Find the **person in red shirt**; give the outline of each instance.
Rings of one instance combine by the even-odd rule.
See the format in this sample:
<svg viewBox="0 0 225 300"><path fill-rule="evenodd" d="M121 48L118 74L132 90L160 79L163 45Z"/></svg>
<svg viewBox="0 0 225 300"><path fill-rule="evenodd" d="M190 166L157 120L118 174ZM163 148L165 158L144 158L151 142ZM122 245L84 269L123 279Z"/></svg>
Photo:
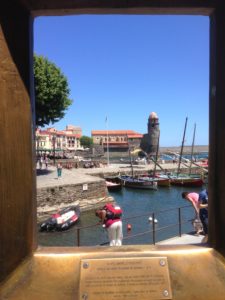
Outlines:
<svg viewBox="0 0 225 300"><path fill-rule="evenodd" d="M112 204L106 204L103 208L96 211L96 217L97 215L100 219L100 220L103 225L107 230L110 246L121 246L122 244L123 235L122 226L122 222L121 218L122 212L121 208Z"/></svg>

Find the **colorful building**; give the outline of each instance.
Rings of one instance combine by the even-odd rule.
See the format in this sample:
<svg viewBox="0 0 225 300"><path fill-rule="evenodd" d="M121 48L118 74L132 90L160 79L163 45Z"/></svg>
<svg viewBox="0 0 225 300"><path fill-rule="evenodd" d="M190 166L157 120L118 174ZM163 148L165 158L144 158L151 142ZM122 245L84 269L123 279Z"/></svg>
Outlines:
<svg viewBox="0 0 225 300"><path fill-rule="evenodd" d="M68 125L65 130L60 131L55 129L54 127L42 130L38 128L36 130L36 150L38 153L45 152L50 152L48 153L55 152L62 153L75 151L82 148L80 144L80 138L82 135L82 130L79 126Z"/></svg>

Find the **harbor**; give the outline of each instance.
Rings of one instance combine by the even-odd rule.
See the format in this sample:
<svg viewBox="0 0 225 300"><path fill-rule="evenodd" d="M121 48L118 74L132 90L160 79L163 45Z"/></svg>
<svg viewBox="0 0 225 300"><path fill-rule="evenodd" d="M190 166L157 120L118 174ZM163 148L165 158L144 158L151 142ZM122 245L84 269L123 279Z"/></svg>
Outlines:
<svg viewBox="0 0 225 300"><path fill-rule="evenodd" d="M81 216L79 222L69 230L64 232L42 232L38 234L39 244L43 246L84 246L107 245L107 235L105 229L98 225L98 220L94 214L95 208L103 206L105 202L114 201L123 208L123 217L124 245L139 244L149 244L160 243L168 239L188 233L193 232L193 228L192 221L194 217L194 212L192 207L180 197L183 191L194 191L199 192L202 188L178 187L173 186L167 187L160 187L156 190L140 190L123 187L121 191L117 192L108 192L105 183L104 177L111 175L124 174L129 174L132 167L128 164L117 164L119 163L99 168L92 168L88 169L82 168L63 169L61 179L57 179L56 167L50 165L48 170L37 170L37 200L38 206L37 210L38 218L38 223L55 211L69 205L79 204L81 207ZM148 165L134 165L133 170L135 174L142 174L154 169L154 164ZM160 166L171 172L177 170L177 164L167 161ZM158 224L154 224L148 220L154 214ZM191 236L201 242L202 237ZM131 230L127 231L127 224L132 226ZM54 204L54 202L57 197L57 193L59 198ZM179 226L179 216L182 220ZM157 167L158 173L161 169ZM39 199L44 196L46 199Z"/></svg>

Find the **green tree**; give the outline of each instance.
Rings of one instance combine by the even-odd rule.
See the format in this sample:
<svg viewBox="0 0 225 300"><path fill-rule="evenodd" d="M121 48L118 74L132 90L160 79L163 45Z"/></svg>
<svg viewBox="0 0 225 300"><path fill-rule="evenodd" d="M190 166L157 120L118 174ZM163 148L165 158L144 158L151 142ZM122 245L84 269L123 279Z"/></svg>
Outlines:
<svg viewBox="0 0 225 300"><path fill-rule="evenodd" d="M63 118L65 114L65 110L72 104L72 100L68 98L70 90L69 91L67 79L58 67L54 63L50 62L46 57L34 55L34 83L35 87L36 109L36 125L42 127L51 123L53 124Z"/></svg>
<svg viewBox="0 0 225 300"><path fill-rule="evenodd" d="M80 139L81 146L83 146L85 148L90 148L91 146L92 144L93 146L93 138L86 136L82 136Z"/></svg>

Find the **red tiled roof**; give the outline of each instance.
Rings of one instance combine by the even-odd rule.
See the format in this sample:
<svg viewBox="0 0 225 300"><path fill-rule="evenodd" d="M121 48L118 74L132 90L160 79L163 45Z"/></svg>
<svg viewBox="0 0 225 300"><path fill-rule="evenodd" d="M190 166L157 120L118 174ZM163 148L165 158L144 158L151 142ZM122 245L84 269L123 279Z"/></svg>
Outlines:
<svg viewBox="0 0 225 300"><path fill-rule="evenodd" d="M45 135L49 135L49 132L46 130L39 130L38 134L39 134L42 135L40 134Z"/></svg>
<svg viewBox="0 0 225 300"><path fill-rule="evenodd" d="M57 132L53 132L52 134L61 135L67 135L62 131L55 131Z"/></svg>
<svg viewBox="0 0 225 300"><path fill-rule="evenodd" d="M74 137L79 138L82 136L79 134L66 133L63 131L58 131L52 132L45 130L39 130L38 134L40 135L57 136L61 136Z"/></svg>
<svg viewBox="0 0 225 300"><path fill-rule="evenodd" d="M95 130L91 131L92 136L95 135L108 135L106 134L111 135L126 135L131 136L135 135L139 134L138 135L140 134L136 132L132 130L107 130L109 131L105 130Z"/></svg>
<svg viewBox="0 0 225 300"><path fill-rule="evenodd" d="M128 138L142 138L143 136L143 134L136 134L132 135L128 135Z"/></svg>
<svg viewBox="0 0 225 300"><path fill-rule="evenodd" d="M79 138L82 136L79 134L67 134L69 133L65 134L65 133L63 134L68 137L74 137Z"/></svg>

